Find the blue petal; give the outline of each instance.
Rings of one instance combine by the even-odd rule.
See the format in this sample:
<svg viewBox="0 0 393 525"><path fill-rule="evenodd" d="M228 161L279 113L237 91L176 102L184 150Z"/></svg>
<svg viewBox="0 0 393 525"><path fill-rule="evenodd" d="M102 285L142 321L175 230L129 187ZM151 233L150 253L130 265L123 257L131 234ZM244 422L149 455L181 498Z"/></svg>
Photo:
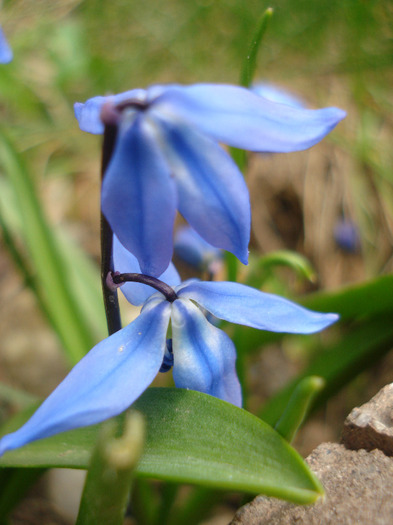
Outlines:
<svg viewBox="0 0 393 525"><path fill-rule="evenodd" d="M13 58L13 54L11 49L9 45L1 28L0 26L0 63L4 63L2 64L9 63Z"/></svg>
<svg viewBox="0 0 393 525"><path fill-rule="evenodd" d="M116 236L114 236L113 245L113 250L114 270L123 273L141 273L140 267L137 260L129 251L125 249ZM144 284L133 282L129 282L122 285L120 289L128 301L132 304L138 306L144 303L156 290ZM181 281L178 273L172 261L167 269L159 278L166 283L171 286L179 285Z"/></svg>
<svg viewBox="0 0 393 525"><path fill-rule="evenodd" d="M238 406L242 405L241 390L235 367L236 353L235 348L230 338L223 332L209 323L199 308L190 301L178 298L172 305L172 312L171 316L174 360L173 375L176 386L203 392L222 399Z"/></svg>
<svg viewBox="0 0 393 525"><path fill-rule="evenodd" d="M78 102L74 104L74 110L75 116L78 121L81 130L94 134L102 134L104 130L104 126L100 119L100 115L102 107L106 102L111 102L115 105L130 100L144 101L146 97L146 91L142 89L135 89L115 95L101 96L92 97L84 103L80 103Z"/></svg>
<svg viewBox="0 0 393 525"><path fill-rule="evenodd" d="M273 102L289 105L289 106L301 109L306 107L305 102L292 93L280 87L270 83L266 82L260 82L252 85L251 90L255 93Z"/></svg>
<svg viewBox="0 0 393 525"><path fill-rule="evenodd" d="M166 156L176 180L178 193L178 207L180 212L201 237L213 246L227 250L233 253L246 265L248 260L248 246L250 235L250 207L248 190L242 175L229 155L217 144L180 121L161 120L155 115L157 124L162 134L163 152Z"/></svg>
<svg viewBox="0 0 393 525"><path fill-rule="evenodd" d="M252 151L267 152L287 152L306 149L317 143L335 127L337 123L345 117L345 112L333 107L317 110L300 109L269 101L244 88L228 85L197 84L185 87L175 86L169 87L154 103L155 110L168 118L178 117L187 121L212 138L216 140L232 146Z"/></svg>
<svg viewBox="0 0 393 525"><path fill-rule="evenodd" d="M317 332L325 328L338 320L339 315L331 313L319 313L304 308L288 300L276 295L265 293L238 283L226 282L201 282L194 280L179 286L176 290L179 297L186 297L195 301L218 318L231 322L273 332L299 333L306 334Z"/></svg>
<svg viewBox="0 0 393 525"><path fill-rule="evenodd" d="M47 437L65 431L98 423L106 419L119 414L130 406L152 382L162 363L166 345L166 333L169 321L170 307L168 303L162 302L154 308L147 309L131 324L98 344L77 364L63 381L44 402L26 424L17 431L2 438L0 442L0 456L7 450L17 448L35 440Z"/></svg>
<svg viewBox="0 0 393 525"><path fill-rule="evenodd" d="M199 269L202 269L214 261L222 259L222 251L214 247L208 243L189 226L185 226L177 229L174 242L174 251L177 256L189 264Z"/></svg>
<svg viewBox="0 0 393 525"><path fill-rule="evenodd" d="M158 277L167 269L171 260L173 249L172 235L177 201L175 185L166 162L157 146L153 127L144 119L143 114L138 115L132 123L127 123L127 113L123 112L125 122L119 131L114 153L105 174L102 190L102 210L113 231L125 248L136 256L142 273Z"/></svg>

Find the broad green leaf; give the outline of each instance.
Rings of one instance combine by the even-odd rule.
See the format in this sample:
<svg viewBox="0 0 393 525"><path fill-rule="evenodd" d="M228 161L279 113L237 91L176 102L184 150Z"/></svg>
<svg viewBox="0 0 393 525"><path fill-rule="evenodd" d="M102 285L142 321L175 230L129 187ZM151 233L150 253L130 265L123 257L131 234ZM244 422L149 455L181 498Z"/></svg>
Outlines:
<svg viewBox="0 0 393 525"><path fill-rule="evenodd" d="M302 300L302 304L308 308L320 311L329 311L339 313L342 320L350 320L363 318L369 315L374 315L388 311L393 312L393 275L386 275L364 283L349 286L333 292L321 292L310 295Z"/></svg>
<svg viewBox="0 0 393 525"><path fill-rule="evenodd" d="M145 449L137 470L138 475L176 482L191 483L216 488L261 493L299 503L311 503L324 493L320 484L299 455L280 435L264 422L246 411L211 396L188 390L164 388L151 388L132 406L145 416L147 423L147 439ZM37 442L7 453L0 460L0 466L14 466L87 468L99 425L65 433ZM20 419L13 422L13 430L21 423Z"/></svg>

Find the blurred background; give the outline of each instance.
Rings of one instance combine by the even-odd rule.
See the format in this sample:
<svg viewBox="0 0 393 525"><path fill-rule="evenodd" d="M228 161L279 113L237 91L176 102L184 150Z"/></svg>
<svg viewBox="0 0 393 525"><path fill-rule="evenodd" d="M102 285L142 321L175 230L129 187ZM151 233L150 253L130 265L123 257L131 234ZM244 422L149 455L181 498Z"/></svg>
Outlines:
<svg viewBox="0 0 393 525"><path fill-rule="evenodd" d="M182 1L88 0L3 0L0 22L15 55L12 64L0 67L0 130L6 141L6 153L0 154L0 216L3 234L0 255L0 380L42 397L52 390L78 356L67 351L58 321L51 319L45 259L39 259L45 245L29 217L27 192L33 192L42 217L38 221L53 239L61 258L60 271L89 328L88 341L96 342L107 333L99 295L99 242L100 138L80 131L73 113L73 104L93 96L119 92L156 83L193 83L200 82L237 83L259 17L268 6L275 10L258 55L255 80L273 83L300 97L309 108L336 106L346 110L348 115L332 134L307 152L276 155L249 155L246 177L251 190L253 225L251 248L258 257L274 250L293 250L307 258L315 271L305 279L289 269L277 269L264 280L265 289L294 297L315 290L334 291L345 285L363 282L391 272L393 263L393 186L392 155L393 2L366 0L273 1L207 0ZM362 374L313 417L298 438L298 447L305 455L322 440L338 438L342 419L354 405L365 401L391 379L392 356L385 352L383 360L370 359ZM266 343L264 353L254 350L247 361L248 407L257 411L263 402L299 372L314 352L299 338L296 342ZM9 175L9 161L20 167L21 180ZM9 411L4 403L4 418Z"/></svg>

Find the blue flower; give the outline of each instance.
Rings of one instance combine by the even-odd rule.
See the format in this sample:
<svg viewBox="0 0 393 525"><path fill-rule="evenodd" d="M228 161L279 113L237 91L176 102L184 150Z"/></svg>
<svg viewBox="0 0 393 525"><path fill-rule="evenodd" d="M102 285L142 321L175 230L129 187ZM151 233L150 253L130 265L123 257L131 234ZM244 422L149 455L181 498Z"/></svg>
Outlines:
<svg viewBox="0 0 393 525"><path fill-rule="evenodd" d="M357 226L351 221L347 219L340 219L336 224L334 228L334 238L339 248L348 253L355 253L359 250L360 246L360 241L359 232Z"/></svg>
<svg viewBox="0 0 393 525"><path fill-rule="evenodd" d="M288 152L308 148L322 139L345 116L345 112L334 107L318 110L298 109L269 101L244 88L227 85L196 84L189 86L171 85L132 90L118 95L92 98L85 103L75 103L75 114L82 130L97 134L102 133L104 128L102 121L119 125L114 153L106 171L102 188L102 210L113 230L124 246L137 257L143 274L158 276L168 267L173 251L172 236L176 208L203 239L212 245L233 252L243 263L247 264L250 232L250 209L248 189L235 163L219 143L252 151L275 152Z"/></svg>
<svg viewBox="0 0 393 525"><path fill-rule="evenodd" d="M4 63L2 64L8 63L12 60L13 56L12 50L11 49L7 41L1 28L0 26L0 63Z"/></svg>
<svg viewBox="0 0 393 525"><path fill-rule="evenodd" d="M19 430L2 438L0 442L0 454L38 439L83 426L95 424L120 413L129 407L151 383L163 365L165 369L172 364L172 357L167 346L168 325L171 320L173 361L173 377L177 387L200 391L241 406L241 391L235 368L236 353L234 345L226 333L209 323L201 309L205 309L220 319L264 330L307 334L321 330L337 320L337 315L312 312L278 296L267 294L240 284L231 282L204 282L192 280L173 287L170 299L159 292L154 293L145 286L139 288L137 302L141 301L141 292L146 298L141 313L132 323L96 345L74 368L27 422ZM121 265L130 262L130 270L139 269L136 260L117 242L115 260L120 257ZM138 284L126 283L122 288L128 298Z"/></svg>

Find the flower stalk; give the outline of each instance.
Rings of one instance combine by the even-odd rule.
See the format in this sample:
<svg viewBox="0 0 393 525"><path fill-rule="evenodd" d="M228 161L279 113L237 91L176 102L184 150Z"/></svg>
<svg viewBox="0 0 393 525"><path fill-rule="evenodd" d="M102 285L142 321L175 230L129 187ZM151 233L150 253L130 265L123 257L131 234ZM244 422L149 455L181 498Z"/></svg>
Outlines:
<svg viewBox="0 0 393 525"><path fill-rule="evenodd" d="M154 277L143 274L133 273L126 273L120 274L112 273L111 278L114 284L122 284L126 282L136 282L148 285L148 286L152 287L164 295L167 301L171 303L175 301L178 297L174 289L162 281Z"/></svg>
<svg viewBox="0 0 393 525"><path fill-rule="evenodd" d="M111 227L102 212L101 215L101 279L105 312L109 336L121 329L121 321L120 312L116 288L109 288L106 281L107 276L113 269L113 233ZM116 140L117 132L117 126L113 124L106 124L105 127L102 152L101 179L103 181L105 173L112 156Z"/></svg>

